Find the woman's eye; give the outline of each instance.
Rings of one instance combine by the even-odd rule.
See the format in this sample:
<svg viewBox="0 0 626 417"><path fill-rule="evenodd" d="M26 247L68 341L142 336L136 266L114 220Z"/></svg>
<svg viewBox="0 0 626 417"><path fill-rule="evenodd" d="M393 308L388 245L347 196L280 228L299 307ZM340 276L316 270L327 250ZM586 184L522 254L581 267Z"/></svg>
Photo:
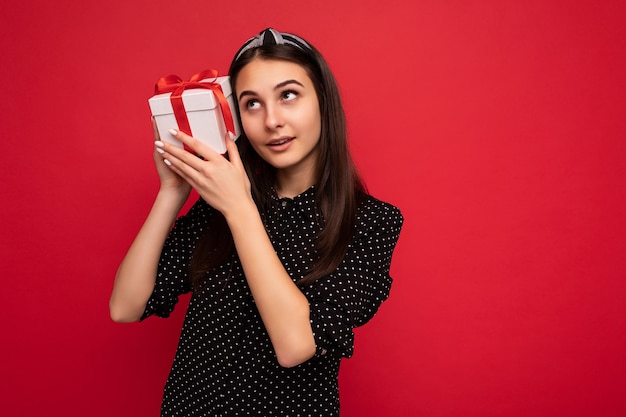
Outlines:
<svg viewBox="0 0 626 417"><path fill-rule="evenodd" d="M246 108L252 110L259 108L260 104L257 100L252 99L246 102Z"/></svg>
<svg viewBox="0 0 626 417"><path fill-rule="evenodd" d="M293 91L289 90L290 91L285 91L282 96L282 99L285 101L290 101L295 99L296 97L297 99L297 93Z"/></svg>

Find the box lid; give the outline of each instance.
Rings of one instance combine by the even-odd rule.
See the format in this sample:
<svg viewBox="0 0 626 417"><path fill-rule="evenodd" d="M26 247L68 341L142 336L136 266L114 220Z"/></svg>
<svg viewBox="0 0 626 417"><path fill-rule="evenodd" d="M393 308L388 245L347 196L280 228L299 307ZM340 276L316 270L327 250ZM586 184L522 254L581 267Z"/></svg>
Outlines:
<svg viewBox="0 0 626 417"><path fill-rule="evenodd" d="M196 88L183 91L182 96L186 112L211 109L215 108L218 104L217 100L211 90L202 88ZM171 93L165 93L153 96L148 100L151 112L154 116L173 113L170 99ZM214 81L220 85L226 98L231 95L231 88L228 76L216 77L218 78ZM212 79L201 80L204 81L212 81Z"/></svg>

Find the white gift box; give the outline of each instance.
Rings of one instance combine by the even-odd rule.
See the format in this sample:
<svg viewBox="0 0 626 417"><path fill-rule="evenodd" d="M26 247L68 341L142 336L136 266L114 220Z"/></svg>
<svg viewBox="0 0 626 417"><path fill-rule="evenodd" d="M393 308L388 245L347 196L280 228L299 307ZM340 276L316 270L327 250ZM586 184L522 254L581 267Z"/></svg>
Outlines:
<svg viewBox="0 0 626 417"><path fill-rule="evenodd" d="M211 89L193 88L184 91L181 95L193 137L203 142L222 155L226 152L225 139L227 131L219 103ZM183 148L183 144L169 133L169 129L179 130L170 99L171 93L165 93L153 96L148 100L151 112L154 117L159 135L161 140ZM228 76L217 77L214 82L220 85L229 105L233 119L236 137L241 134L234 101Z"/></svg>

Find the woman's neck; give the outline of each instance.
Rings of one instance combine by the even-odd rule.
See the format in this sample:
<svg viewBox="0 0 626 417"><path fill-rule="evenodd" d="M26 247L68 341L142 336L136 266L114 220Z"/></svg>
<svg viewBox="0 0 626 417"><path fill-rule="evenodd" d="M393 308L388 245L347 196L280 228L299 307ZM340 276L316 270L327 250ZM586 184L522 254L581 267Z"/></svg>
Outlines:
<svg viewBox="0 0 626 417"><path fill-rule="evenodd" d="M290 175L286 172L282 171L277 171L275 189L279 197L284 198L292 198L302 193L310 188L314 183L313 175Z"/></svg>

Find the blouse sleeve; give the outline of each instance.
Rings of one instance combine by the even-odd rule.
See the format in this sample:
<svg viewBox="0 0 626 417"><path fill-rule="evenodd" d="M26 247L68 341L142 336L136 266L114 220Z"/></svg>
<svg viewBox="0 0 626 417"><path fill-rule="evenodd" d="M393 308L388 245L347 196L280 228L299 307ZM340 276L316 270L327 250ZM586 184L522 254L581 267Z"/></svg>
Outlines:
<svg viewBox="0 0 626 417"><path fill-rule="evenodd" d="M189 264L194 248L212 213L210 206L200 198L192 207L187 214L178 218L168 236L162 250L158 266L155 286L140 321L145 319L152 315L164 318L169 317L178 301L178 296L191 291L191 285L189 281Z"/></svg>
<svg viewBox="0 0 626 417"><path fill-rule="evenodd" d="M351 358L353 352L354 338L353 329L366 323L372 318L383 301L388 298L392 280L389 273L392 254L398 239L404 218L397 208L372 198L358 214L355 237L349 246L343 261L334 273L315 282L304 290L310 304L310 320L317 348L316 355L325 355L330 350L336 350L338 355Z"/></svg>

